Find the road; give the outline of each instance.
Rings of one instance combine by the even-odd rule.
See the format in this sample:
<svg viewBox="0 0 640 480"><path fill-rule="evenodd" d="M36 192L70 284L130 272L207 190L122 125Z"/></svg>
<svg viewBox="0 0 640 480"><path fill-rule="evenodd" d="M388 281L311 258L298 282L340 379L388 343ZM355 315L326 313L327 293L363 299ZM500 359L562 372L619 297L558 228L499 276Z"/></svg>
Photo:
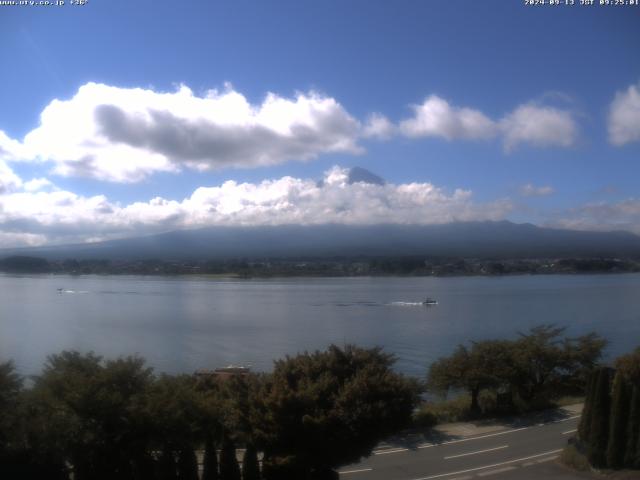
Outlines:
<svg viewBox="0 0 640 480"><path fill-rule="evenodd" d="M440 441L380 447L373 455L359 463L340 469L340 480L463 480L480 479L495 476L501 480L509 478L540 477L551 478L551 474L541 474L556 460L567 441L576 431L579 419L579 414L542 423L522 426L469 437L455 438L444 438ZM565 471L561 478L574 478L571 473ZM561 467L553 465L552 469L560 470L562 475Z"/></svg>

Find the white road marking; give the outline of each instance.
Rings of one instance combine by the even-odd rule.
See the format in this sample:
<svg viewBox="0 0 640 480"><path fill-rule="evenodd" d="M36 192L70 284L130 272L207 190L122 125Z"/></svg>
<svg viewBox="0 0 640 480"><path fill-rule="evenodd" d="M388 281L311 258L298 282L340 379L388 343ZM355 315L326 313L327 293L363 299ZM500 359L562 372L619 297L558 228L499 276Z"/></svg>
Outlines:
<svg viewBox="0 0 640 480"><path fill-rule="evenodd" d="M372 471L372 468L363 468L365 469L360 469L344 471L339 471L338 473L341 475L357 473L363 472Z"/></svg>
<svg viewBox="0 0 640 480"><path fill-rule="evenodd" d="M513 463L521 462L532 459L546 456L558 453L562 451L562 449L559 449L530 456L494 464L453 472L452 472L413 479L414 480L428 480L467 473L490 468L498 467L503 465L507 465Z"/></svg>
<svg viewBox="0 0 640 480"><path fill-rule="evenodd" d="M561 433L563 434L561 435L565 435L577 432L577 429L571 429L573 430L569 430Z"/></svg>
<svg viewBox="0 0 640 480"><path fill-rule="evenodd" d="M554 460L560 457L556 455L554 456L553 456L536 460L536 463L542 463Z"/></svg>
<svg viewBox="0 0 640 480"><path fill-rule="evenodd" d="M463 457L493 451L508 448L508 445L502 445L504 446L500 446L473 452L466 453L449 456L444 457L445 460Z"/></svg>
<svg viewBox="0 0 640 480"><path fill-rule="evenodd" d="M398 449L397 449L382 451L375 452L374 455L383 455L397 453L408 451L410 450L407 448L400 448Z"/></svg>
<svg viewBox="0 0 640 480"><path fill-rule="evenodd" d="M522 427L520 428L511 430L507 430L495 433L480 436L476 437L462 439L449 441L440 443L424 444L418 446L417 448L420 449L429 448L442 445L448 445L452 444L465 442L503 435L516 432L526 430L532 427Z"/></svg>
<svg viewBox="0 0 640 480"><path fill-rule="evenodd" d="M499 469L493 470L488 471L480 473L476 476L481 477L495 474L502 473L508 471L514 470L517 468L513 466L508 466Z"/></svg>
<svg viewBox="0 0 640 480"><path fill-rule="evenodd" d="M576 415L563 419L557 420L551 423L559 423L567 421L574 419L579 418L582 416L580 415Z"/></svg>
<svg viewBox="0 0 640 480"><path fill-rule="evenodd" d="M443 445L447 445L483 439L517 432L533 428L562 422L578 418L582 415L577 415L544 424L527 427L522 427L479 436L460 439L437 443L428 443L419 445L415 448L420 449L430 448ZM382 449L374 450L373 455L381 455L405 452L411 450L407 448L401 448L385 447Z"/></svg>

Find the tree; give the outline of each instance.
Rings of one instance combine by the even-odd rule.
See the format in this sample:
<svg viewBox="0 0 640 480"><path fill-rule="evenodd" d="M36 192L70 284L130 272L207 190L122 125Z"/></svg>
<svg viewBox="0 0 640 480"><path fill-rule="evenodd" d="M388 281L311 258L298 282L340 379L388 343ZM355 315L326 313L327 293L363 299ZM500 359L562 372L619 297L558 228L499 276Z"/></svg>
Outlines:
<svg viewBox="0 0 640 480"><path fill-rule="evenodd" d="M598 468L606 467L606 454L609 431L611 369L603 367L599 369L595 392L593 397L592 416L587 454L588 459L591 464Z"/></svg>
<svg viewBox="0 0 640 480"><path fill-rule="evenodd" d="M178 480L198 480L198 463L194 448L184 448L179 451L177 464L178 470Z"/></svg>
<svg viewBox="0 0 640 480"><path fill-rule="evenodd" d="M75 479L105 479L131 476L139 462L143 462L147 452L145 431L141 430L135 406L144 395L151 379L151 369L147 368L141 358L129 357L105 362L98 355L67 351L49 357L42 373L36 380L34 386L34 396L41 409L41 414L47 418L48 430L53 431L72 465Z"/></svg>
<svg viewBox="0 0 640 480"><path fill-rule="evenodd" d="M438 360L430 368L427 384L430 389L446 393L453 389L464 389L471 395L470 416L476 416L480 414L479 395L482 389L491 388L496 388L503 383L501 378L507 375L505 371L510 363L508 359L510 355L509 343L501 341L484 341L473 343L470 350L461 344L452 355Z"/></svg>
<svg viewBox="0 0 640 480"><path fill-rule="evenodd" d="M140 413L149 429L151 437L151 448L162 451L161 459L172 472L175 468L178 478L191 478L194 467L195 447L203 444L207 436L208 413L204 407L201 394L197 386L198 381L191 375L180 375L174 376L162 375L149 387L148 392L140 409ZM178 461L175 467L171 467L177 457Z"/></svg>
<svg viewBox="0 0 640 480"><path fill-rule="evenodd" d="M261 397L265 414L259 418L262 424L257 427L263 437L261 441L265 448L264 478L309 478L313 475L333 476L333 468L353 462L370 453L378 442L408 425L414 408L418 403L420 389L418 383L390 370L395 358L378 348L363 349L350 345L340 348L333 345L323 352L306 353L276 361L272 375L265 381Z"/></svg>
<svg viewBox="0 0 640 480"><path fill-rule="evenodd" d="M212 436L207 436L205 442L205 447L203 463L203 469L202 480L218 480L219 477L218 472L218 464L217 457L216 446L213 440Z"/></svg>
<svg viewBox="0 0 640 480"><path fill-rule="evenodd" d="M260 480L260 473L258 460L256 448L252 444L248 444L245 451L243 458L242 477L243 480Z"/></svg>
<svg viewBox="0 0 640 480"><path fill-rule="evenodd" d="M515 394L520 400L521 405L526 409L547 405L550 400L564 392L584 391L586 380L599 359L606 342L594 332L574 339L559 337L566 329L550 325L542 325L533 328L515 341L503 340L489 340L473 342L470 349L460 344L451 356L442 358L432 364L429 371L427 385L430 390L443 393L462 389L468 391L471 397L470 414L475 415L480 412L479 397L481 391L488 389L500 394L500 398L504 400L502 407L513 408Z"/></svg>
<svg viewBox="0 0 640 480"><path fill-rule="evenodd" d="M623 467L627 438L627 423L629 420L629 406L630 401L629 388L627 381L623 374L619 372L615 375L613 383L613 389L609 427L608 443L606 455L607 465L612 468L617 469Z"/></svg>
<svg viewBox="0 0 640 480"><path fill-rule="evenodd" d="M601 360L603 351L608 342L594 331L576 338L566 338L563 340L564 360L566 370L561 382L564 386L563 389L569 393L585 393L591 374Z"/></svg>
<svg viewBox="0 0 640 480"><path fill-rule="evenodd" d="M615 362L615 368L620 372L631 382L636 386L640 386L640 347L637 347L632 353L618 357Z"/></svg>
<svg viewBox="0 0 640 480"><path fill-rule="evenodd" d="M640 447L640 386L633 386L632 389L633 389L630 402L630 410L627 428L627 442L624 457L624 465L631 468L637 468L640 464L640 455L638 455L638 447Z"/></svg>
<svg viewBox="0 0 640 480"><path fill-rule="evenodd" d="M16 408L18 403L18 399L22 389L22 379L15 372L15 368L12 362L0 363L0 458L7 454L7 450L11 447L12 440L11 438L14 425L14 418L11 414Z"/></svg>
<svg viewBox="0 0 640 480"><path fill-rule="evenodd" d="M593 408L593 402L596 390L599 371L594 371L590 375L582 413L578 430L580 440L585 443L589 442Z"/></svg>
<svg viewBox="0 0 640 480"><path fill-rule="evenodd" d="M240 468L236 456L236 448L234 443L228 434L226 434L223 439L220 462L220 480L241 480Z"/></svg>

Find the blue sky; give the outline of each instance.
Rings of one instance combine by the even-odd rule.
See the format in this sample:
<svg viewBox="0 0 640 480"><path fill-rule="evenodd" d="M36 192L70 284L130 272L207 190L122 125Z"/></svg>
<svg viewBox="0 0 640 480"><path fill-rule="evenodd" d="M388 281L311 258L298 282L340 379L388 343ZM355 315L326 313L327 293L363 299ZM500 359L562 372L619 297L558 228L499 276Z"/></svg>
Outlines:
<svg viewBox="0 0 640 480"><path fill-rule="evenodd" d="M84 6L0 6L2 87L0 97L0 246L87 241L209 225L270 223L429 223L459 220L509 220L578 229L625 229L640 233L640 54L640 6L526 6L520 1L395 1L185 1L181 2L90 0ZM346 168L362 166L387 179L387 186L349 185Z"/></svg>

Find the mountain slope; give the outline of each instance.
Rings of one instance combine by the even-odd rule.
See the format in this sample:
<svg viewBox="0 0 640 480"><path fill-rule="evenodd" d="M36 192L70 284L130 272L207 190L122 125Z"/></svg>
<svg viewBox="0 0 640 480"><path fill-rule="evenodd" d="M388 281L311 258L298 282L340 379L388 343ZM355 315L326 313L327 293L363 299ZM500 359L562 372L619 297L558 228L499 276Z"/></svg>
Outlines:
<svg viewBox="0 0 640 480"><path fill-rule="evenodd" d="M538 257L640 257L640 237L627 232L584 232L543 228L528 224L518 224L503 222L471 222L436 225L385 225L363 226L328 225L309 226L213 227L204 229L176 231L157 235L86 244L6 250L0 252L0 257L18 254L44 257L50 259L76 258L81 259L93 258L130 260L152 258L167 260L277 257L281 258L421 255L435 257L533 258Z"/></svg>

